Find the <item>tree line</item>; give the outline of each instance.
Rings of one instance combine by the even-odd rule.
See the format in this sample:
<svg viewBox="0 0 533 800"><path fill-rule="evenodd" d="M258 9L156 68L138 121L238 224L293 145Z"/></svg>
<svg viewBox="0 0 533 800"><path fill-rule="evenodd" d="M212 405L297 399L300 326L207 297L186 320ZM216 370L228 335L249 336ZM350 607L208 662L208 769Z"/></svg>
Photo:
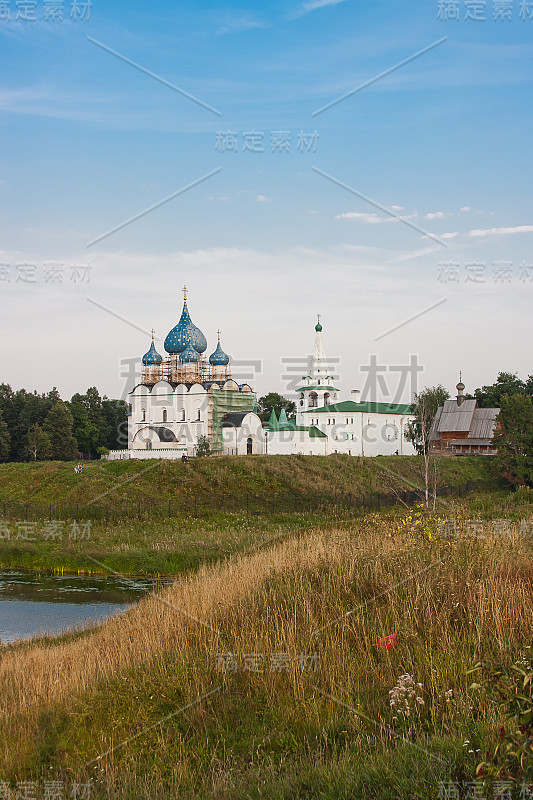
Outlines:
<svg viewBox="0 0 533 800"><path fill-rule="evenodd" d="M500 408L500 413L494 439L498 452L496 469L500 476L514 486L523 485L533 487L533 376L529 375L526 381L520 379L515 373L499 372L495 383L477 388L473 394L465 394L466 399L476 399L480 408ZM433 387L427 387L415 397L414 413L415 419L409 426L406 438L413 443L418 453L425 459L426 497L428 492L429 475L430 431L437 410L450 395L441 384Z"/></svg>
<svg viewBox="0 0 533 800"><path fill-rule="evenodd" d="M127 416L130 408L125 401L102 397L96 387L88 388L85 394L75 393L69 401L63 401L55 387L48 393L29 392L24 389L14 390L7 384L0 384L0 461L24 461L69 460L80 458L95 458L108 450L123 448L127 442Z"/></svg>

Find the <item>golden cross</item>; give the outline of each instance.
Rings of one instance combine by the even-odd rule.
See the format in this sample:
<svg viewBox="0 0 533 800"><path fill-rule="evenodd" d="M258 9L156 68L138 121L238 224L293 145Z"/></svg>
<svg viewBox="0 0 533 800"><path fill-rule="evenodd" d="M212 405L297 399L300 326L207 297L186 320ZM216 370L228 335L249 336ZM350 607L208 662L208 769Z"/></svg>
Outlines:
<svg viewBox="0 0 533 800"><path fill-rule="evenodd" d="M152 341L154 341L155 334L155 330L153 328L151 332L152 336Z"/></svg>
<svg viewBox="0 0 533 800"><path fill-rule="evenodd" d="M188 291L186 285L184 285L183 290L184 296L184 300L188 299L187 298L187 293Z"/></svg>
<svg viewBox="0 0 533 800"><path fill-rule="evenodd" d="M220 343L220 338L221 332L219 328L217 331L218 340Z"/></svg>

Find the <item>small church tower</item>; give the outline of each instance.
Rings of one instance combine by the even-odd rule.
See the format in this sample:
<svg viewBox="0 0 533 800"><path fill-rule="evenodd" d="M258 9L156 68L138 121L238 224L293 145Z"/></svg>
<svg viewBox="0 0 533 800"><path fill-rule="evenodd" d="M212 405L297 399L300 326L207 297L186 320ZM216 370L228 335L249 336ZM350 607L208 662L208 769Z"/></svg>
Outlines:
<svg viewBox="0 0 533 800"><path fill-rule="evenodd" d="M142 357L142 383L149 385L157 383L162 378L162 364L163 360L161 355L156 351L154 342L155 332L156 331L152 330L152 341L149 351Z"/></svg>
<svg viewBox="0 0 533 800"><path fill-rule="evenodd" d="M323 329L318 314L318 319L315 329L315 341L314 354L311 360L309 375L302 377L301 385L297 390L298 394L297 405L297 424L304 425L303 412L317 408L321 408L336 402L338 398L338 390L332 383L332 379L328 367L322 340L322 333Z"/></svg>

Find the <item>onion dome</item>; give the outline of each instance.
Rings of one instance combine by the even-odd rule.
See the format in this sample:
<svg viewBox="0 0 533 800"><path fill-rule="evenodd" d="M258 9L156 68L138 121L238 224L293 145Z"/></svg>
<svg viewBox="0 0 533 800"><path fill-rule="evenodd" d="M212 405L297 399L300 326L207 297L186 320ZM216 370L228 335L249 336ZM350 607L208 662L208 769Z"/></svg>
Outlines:
<svg viewBox="0 0 533 800"><path fill-rule="evenodd" d="M462 381L462 374L460 371L460 375L459 382L456 386L456 389L459 391L464 391L465 387L464 383Z"/></svg>
<svg viewBox="0 0 533 800"><path fill-rule="evenodd" d="M200 355L197 350L191 345L190 341L187 346L180 354L179 358L180 362L185 363L196 363L200 361Z"/></svg>
<svg viewBox="0 0 533 800"><path fill-rule="evenodd" d="M151 345L149 350L142 358L142 364L145 366L161 365L163 360L161 355L156 351L154 343L154 332L152 332L152 340Z"/></svg>
<svg viewBox="0 0 533 800"><path fill-rule="evenodd" d="M322 331L322 326L320 322L320 315L318 315L318 321L316 327L315 325L315 330L317 333Z"/></svg>
<svg viewBox="0 0 533 800"><path fill-rule="evenodd" d="M178 323L168 334L165 340L164 345L165 349L169 354L173 355L182 353L190 343L198 353L203 353L207 347L207 341L201 330L192 323L188 309L185 295L184 303L181 317Z"/></svg>
<svg viewBox="0 0 533 800"><path fill-rule="evenodd" d="M217 347L213 354L209 358L209 363L213 366L227 366L229 363L229 357L222 349L220 343L220 331L218 334L218 342Z"/></svg>

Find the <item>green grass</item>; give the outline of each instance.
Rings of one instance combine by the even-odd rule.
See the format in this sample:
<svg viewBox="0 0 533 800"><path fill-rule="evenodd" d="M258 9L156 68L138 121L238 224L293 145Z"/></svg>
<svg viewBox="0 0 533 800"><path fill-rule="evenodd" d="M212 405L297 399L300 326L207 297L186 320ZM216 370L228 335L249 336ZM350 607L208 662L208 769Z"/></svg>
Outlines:
<svg viewBox="0 0 533 800"><path fill-rule="evenodd" d="M136 623L136 611L89 633L5 649L4 665L13 651L17 657L0 688L8 698L26 663L32 663L37 682L40 659L57 659L58 665L84 663L84 647L106 655L112 641L118 650L134 638L134 656L60 700L40 701L46 692L36 682L35 717L7 706L0 720L0 736L13 736L11 752L0 750L0 769L8 780L38 779L93 780L94 798L189 798L193 800L305 799L312 800L437 800L440 780L473 781L477 764L496 743L501 721L492 705L469 689L468 669L481 657L516 661L533 635L533 539L444 540L426 535L445 517L459 520L505 518L514 522L533 518L529 497L499 492L440 502L436 516L417 526L418 513L399 508L380 514L324 519L313 526L295 518L283 529L278 520L260 530L243 518L241 526L210 528L198 519L182 527L182 551L198 566L203 547L207 558L229 557L228 563L203 567L189 582L205 600L213 630L195 624L195 613L189 620L156 602L147 605ZM222 652L272 654L286 651L293 662L300 652L317 652L317 671L220 673L216 656ZM406 671L423 684L424 707L403 723L395 721L389 705L389 691ZM377 638L398 629L399 645L388 653L376 647ZM180 611L185 598L178 585L171 596ZM452 687L454 702L448 707L441 696ZM220 686L221 690L195 705L194 700ZM209 535L224 552L209 551ZM119 546L124 531L116 528L114 546ZM228 598L242 580L249 587ZM275 527L282 541L267 542ZM225 569L229 580L217 582ZM112 754L98 757L119 744Z"/></svg>
<svg viewBox="0 0 533 800"><path fill-rule="evenodd" d="M0 464L0 566L80 572L108 570L137 575L168 575L196 569L202 563L210 563L290 533L304 530L310 525L328 525L342 517L354 519L376 498L376 491L395 500L395 493L422 486L422 459L414 457L397 457L364 459L338 455L325 458L296 456L204 458L185 464L178 462L152 461L88 462L82 475L75 474L71 463ZM466 482L492 479L493 464L484 459L465 458L438 460L438 485L462 485ZM60 541L46 540L45 520L59 521ZM74 517L91 522L84 539L78 542L79 531L71 526ZM36 525L27 533L18 525L26 520Z"/></svg>
<svg viewBox="0 0 533 800"><path fill-rule="evenodd" d="M192 504L195 498L205 506L218 508L221 500L239 497L271 498L281 494L291 494L303 500L322 499L329 502L336 493L360 495L373 492L387 493L394 489L405 489L422 483L423 465L421 458L399 456L367 458L334 455L326 457L300 456L254 456L193 459L187 464L169 461L97 461L84 463L84 472L80 475L74 474L72 463L58 462L0 464L0 501L83 504L101 497L101 503L166 501L171 500ZM491 458L438 458L438 484L452 484L491 478L493 469Z"/></svg>

